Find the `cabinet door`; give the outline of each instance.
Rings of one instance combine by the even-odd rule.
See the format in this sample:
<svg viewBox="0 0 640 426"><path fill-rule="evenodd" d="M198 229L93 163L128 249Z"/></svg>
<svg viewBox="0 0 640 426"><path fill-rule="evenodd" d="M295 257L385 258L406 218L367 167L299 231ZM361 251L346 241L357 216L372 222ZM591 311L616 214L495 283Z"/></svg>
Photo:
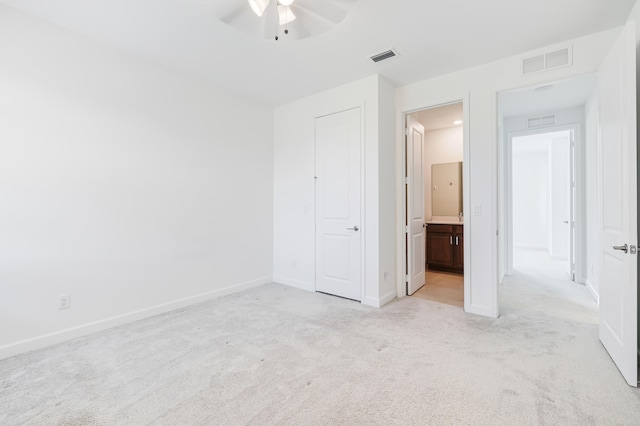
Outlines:
<svg viewBox="0 0 640 426"><path fill-rule="evenodd" d="M427 263L430 265L446 267L453 267L454 260L453 251L453 238L452 234L428 233L427 236L427 245L428 249L427 254Z"/></svg>
<svg viewBox="0 0 640 426"><path fill-rule="evenodd" d="M454 236L454 261L453 266L454 268L464 270L464 251L463 238L462 234Z"/></svg>

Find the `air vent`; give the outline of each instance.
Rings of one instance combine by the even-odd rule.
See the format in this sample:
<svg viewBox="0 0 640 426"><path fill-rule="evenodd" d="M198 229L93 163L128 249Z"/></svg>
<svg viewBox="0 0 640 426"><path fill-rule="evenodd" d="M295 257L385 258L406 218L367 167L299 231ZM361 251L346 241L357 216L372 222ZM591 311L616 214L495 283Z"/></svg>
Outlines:
<svg viewBox="0 0 640 426"><path fill-rule="evenodd" d="M551 126L555 124L555 115L552 115L548 116L529 118L528 121L528 128L537 128L542 127Z"/></svg>
<svg viewBox="0 0 640 426"><path fill-rule="evenodd" d="M555 124L555 116L551 115L553 116L544 116L540 118L540 122L541 126L551 126Z"/></svg>
<svg viewBox="0 0 640 426"><path fill-rule="evenodd" d="M523 60L523 74L528 74L537 72L545 70L545 64L544 55L539 55L539 56L528 58Z"/></svg>
<svg viewBox="0 0 640 426"><path fill-rule="evenodd" d="M398 52L394 49L393 48L370 56L371 60L376 63L394 58L399 56Z"/></svg>
<svg viewBox="0 0 640 426"><path fill-rule="evenodd" d="M549 52L524 59L522 63L522 71L523 75L539 72L572 65L572 46L555 51Z"/></svg>
<svg viewBox="0 0 640 426"><path fill-rule="evenodd" d="M569 48L564 49L548 53L545 56L545 65L546 69L568 66L570 58L569 55Z"/></svg>

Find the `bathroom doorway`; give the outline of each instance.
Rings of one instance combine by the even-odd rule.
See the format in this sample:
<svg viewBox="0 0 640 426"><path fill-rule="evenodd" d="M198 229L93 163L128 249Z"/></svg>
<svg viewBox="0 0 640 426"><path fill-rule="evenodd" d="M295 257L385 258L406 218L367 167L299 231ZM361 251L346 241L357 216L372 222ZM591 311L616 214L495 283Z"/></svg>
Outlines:
<svg viewBox="0 0 640 426"><path fill-rule="evenodd" d="M457 102L417 111L405 115L405 141L406 259L407 295L464 308L464 232L463 175L464 147L463 102Z"/></svg>

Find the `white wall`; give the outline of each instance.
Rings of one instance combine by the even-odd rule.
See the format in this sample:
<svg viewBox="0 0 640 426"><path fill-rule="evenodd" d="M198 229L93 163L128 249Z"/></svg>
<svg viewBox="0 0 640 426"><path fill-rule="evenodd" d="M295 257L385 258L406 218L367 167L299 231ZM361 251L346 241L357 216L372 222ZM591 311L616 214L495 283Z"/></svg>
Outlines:
<svg viewBox="0 0 640 426"><path fill-rule="evenodd" d="M586 262L585 283L595 300L599 302L599 257L600 253L599 222L598 216L599 212L598 195L598 142L600 133L599 124L597 86L592 92L585 106L585 133L584 137L585 151L585 195L586 251L585 256Z"/></svg>
<svg viewBox="0 0 640 426"><path fill-rule="evenodd" d="M378 196L379 210L379 252L378 265L379 287L377 304L381 306L396 297L396 279L397 274L396 263L397 248L396 243L396 205L396 194L395 177L397 172L395 166L395 125L394 121L395 105L395 87L387 80L380 77L378 81L378 168L379 192Z"/></svg>
<svg viewBox="0 0 640 426"><path fill-rule="evenodd" d="M0 260L0 357L45 345L249 286L270 281L272 273L272 110L185 78L128 55L0 6ZM71 309L57 310L58 294L71 294Z"/></svg>
<svg viewBox="0 0 640 426"><path fill-rule="evenodd" d="M518 150L518 139L514 140L512 186L513 214L513 245L517 248L530 248L547 250L549 246L548 199L548 177L549 171L548 144L544 143L544 148L534 151Z"/></svg>
<svg viewBox="0 0 640 426"><path fill-rule="evenodd" d="M558 136L550 137L548 141L549 153L548 163L549 163L548 191L549 195L549 253L552 257L565 260L569 260L570 232L569 224L564 221L570 222L570 136L568 131L564 135Z"/></svg>
<svg viewBox="0 0 640 426"><path fill-rule="evenodd" d="M469 262L469 288L465 288L465 309L469 312L495 317L499 315L497 293L498 274L497 233L497 120L496 96L500 91L560 80L578 75L596 72L601 61L620 29L614 29L545 48L504 59L480 66L400 87L396 92L396 168L402 170L402 145L403 113L442 104L469 97L468 111L470 122L465 116L464 125L469 138L468 164L470 185L468 194L471 203L465 203L465 249L469 248L470 256L465 255L465 266ZM564 47L568 44L573 44L573 66L525 76L521 74L522 58ZM399 218L402 210L401 196L399 191L397 206ZM397 173L397 191L402 187L401 173ZM403 240L398 221L398 244ZM479 215L468 215L477 209Z"/></svg>
<svg viewBox="0 0 640 426"><path fill-rule="evenodd" d="M569 250L569 226L563 222L569 220L570 162L570 138L569 131L546 133L512 138L512 183L511 187L513 211L513 248L529 248L546 250L552 257L568 260Z"/></svg>
<svg viewBox="0 0 640 426"><path fill-rule="evenodd" d="M274 114L274 281L311 291L315 290L314 149L315 137L314 118L360 106L364 125L364 189L363 229L364 239L364 267L362 303L373 306L380 306L395 298L395 249L393 228L395 219L393 200L395 196L393 157L389 155L393 149L392 122L393 93L390 84L376 75L277 107Z"/></svg>
<svg viewBox="0 0 640 426"><path fill-rule="evenodd" d="M426 131L424 136L425 144L424 154L425 176L425 220L432 220L432 204L431 165L440 163L463 162L463 126L449 128Z"/></svg>

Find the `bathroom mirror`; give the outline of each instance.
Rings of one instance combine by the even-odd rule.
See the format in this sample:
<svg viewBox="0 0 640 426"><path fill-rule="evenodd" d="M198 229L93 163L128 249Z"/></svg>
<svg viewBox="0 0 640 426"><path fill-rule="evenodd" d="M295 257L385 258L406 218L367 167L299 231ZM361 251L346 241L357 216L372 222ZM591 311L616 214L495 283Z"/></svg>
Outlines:
<svg viewBox="0 0 640 426"><path fill-rule="evenodd" d="M462 190L462 162L454 162L452 163L444 163L434 164L431 166L432 180L432 212L433 216L457 216L463 211Z"/></svg>

